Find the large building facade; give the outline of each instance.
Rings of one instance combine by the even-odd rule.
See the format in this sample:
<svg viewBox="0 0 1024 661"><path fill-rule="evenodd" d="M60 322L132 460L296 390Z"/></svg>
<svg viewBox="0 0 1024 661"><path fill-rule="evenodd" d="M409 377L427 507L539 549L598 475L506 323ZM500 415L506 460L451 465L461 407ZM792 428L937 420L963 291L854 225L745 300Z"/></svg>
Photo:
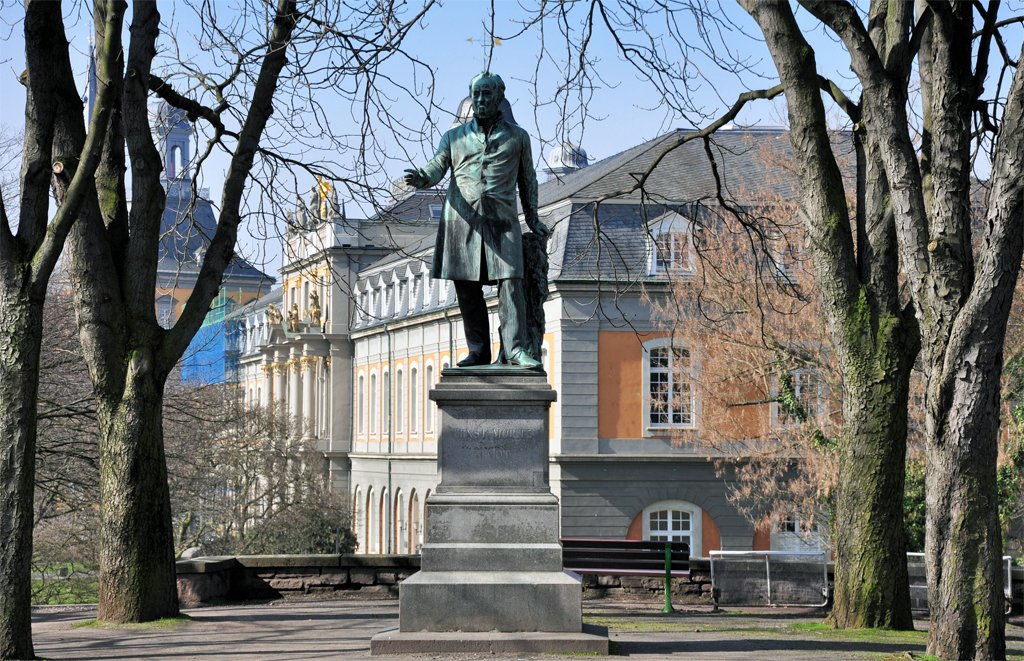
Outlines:
<svg viewBox="0 0 1024 661"><path fill-rule="evenodd" d="M699 376L712 347L686 345L667 326L658 301L674 293L670 281L696 277L692 223L714 205L718 190L702 144L692 143L669 153L646 185L649 192L629 191L636 178L680 136L676 131L588 166L584 152L569 147L540 189L540 218L552 229L542 362L558 398L550 412L551 489L560 498L562 536L687 540L695 557L714 549L790 549L805 543L795 529L755 527L730 500L727 482L706 445L698 443L706 421ZM403 196L389 212L345 231L343 217L320 218L289 236L281 290L237 313L240 326L240 387L247 402L269 406L278 402L297 419L296 433L317 438L328 460L333 484L349 494L359 553L414 553L423 542L424 503L437 484L436 457L441 421L429 394L447 368L467 354L453 284L430 277L436 222L442 200L440 191L425 191ZM787 139L778 131L735 130L719 133L715 143L719 168L729 173L733 200L751 199L767 185L754 154ZM742 422L752 437L770 436L774 409L765 403ZM411 228L401 246L366 240L403 224ZM497 329L494 291L486 297Z"/></svg>

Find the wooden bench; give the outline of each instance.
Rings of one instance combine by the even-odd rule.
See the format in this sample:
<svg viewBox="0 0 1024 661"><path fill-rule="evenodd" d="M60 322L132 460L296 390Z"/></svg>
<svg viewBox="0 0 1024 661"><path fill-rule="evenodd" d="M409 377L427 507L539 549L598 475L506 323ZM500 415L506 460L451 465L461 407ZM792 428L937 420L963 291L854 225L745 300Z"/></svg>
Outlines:
<svg viewBox="0 0 1024 661"><path fill-rule="evenodd" d="M636 540L569 538L562 538L563 568L580 574L634 576L659 576L665 578L665 605L663 612L672 612L671 599L671 578L689 577L689 544L682 542L669 542Z"/></svg>

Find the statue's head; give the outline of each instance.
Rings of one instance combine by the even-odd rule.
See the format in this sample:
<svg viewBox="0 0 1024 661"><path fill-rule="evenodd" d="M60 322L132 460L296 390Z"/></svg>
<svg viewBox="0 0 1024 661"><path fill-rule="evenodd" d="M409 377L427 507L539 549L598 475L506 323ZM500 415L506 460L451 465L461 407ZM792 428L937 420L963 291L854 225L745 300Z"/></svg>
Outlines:
<svg viewBox="0 0 1024 661"><path fill-rule="evenodd" d="M501 77L488 71L479 74L472 79L469 86L470 94L473 101L474 114L478 119L487 120L499 114L500 105L504 99L505 85Z"/></svg>

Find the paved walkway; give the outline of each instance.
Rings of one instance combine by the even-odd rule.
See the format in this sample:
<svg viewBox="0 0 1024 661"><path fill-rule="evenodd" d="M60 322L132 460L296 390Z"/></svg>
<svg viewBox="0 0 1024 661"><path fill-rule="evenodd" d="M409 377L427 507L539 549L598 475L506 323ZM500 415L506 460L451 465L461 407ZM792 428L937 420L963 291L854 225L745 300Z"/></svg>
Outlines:
<svg viewBox="0 0 1024 661"><path fill-rule="evenodd" d="M235 660L262 659L370 659L369 640L376 632L397 626L397 601L302 601L236 605L189 610L190 621L163 626L143 625L115 628L80 625L96 616L93 607L40 608L34 614L34 637L36 654L47 659L224 659ZM608 626L614 653L636 659L682 658L719 661L763 659L805 661L825 659L865 659L901 661L911 658L905 652L923 653L923 634L843 635L817 627L823 616L822 611L791 609L754 609L714 613L701 608L663 617L656 603L626 603L602 601L585 603L585 621ZM1010 658L1024 660L1024 630L1018 622L1008 627ZM442 658L493 659L495 655L450 655ZM433 654L408 657L372 657L429 659L442 657ZM512 658L530 659L543 657L520 655Z"/></svg>

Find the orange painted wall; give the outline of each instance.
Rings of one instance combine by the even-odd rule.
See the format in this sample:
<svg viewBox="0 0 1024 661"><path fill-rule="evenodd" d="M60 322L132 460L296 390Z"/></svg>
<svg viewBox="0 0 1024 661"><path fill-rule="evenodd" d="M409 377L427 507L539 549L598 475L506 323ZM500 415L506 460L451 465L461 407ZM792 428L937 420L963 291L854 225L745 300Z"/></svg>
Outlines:
<svg viewBox="0 0 1024 661"><path fill-rule="evenodd" d="M598 437L603 438L639 438L643 436L642 419L642 386L643 382L642 347L643 339L633 332L601 331L598 336Z"/></svg>
<svg viewBox="0 0 1024 661"><path fill-rule="evenodd" d="M603 438L640 438L644 437L643 414L643 343L655 339L668 336L668 332L655 332L639 334L634 331L599 331L598 336L598 437Z"/></svg>
<svg viewBox="0 0 1024 661"><path fill-rule="evenodd" d="M757 551L764 551L771 550L770 531L770 524L766 523L761 523L755 530L752 542L752 550Z"/></svg>
<svg viewBox="0 0 1024 661"><path fill-rule="evenodd" d="M629 540L639 540L643 539L642 511L633 518L627 531L625 538Z"/></svg>
<svg viewBox="0 0 1024 661"><path fill-rule="evenodd" d="M721 541L719 529L714 521L706 511L702 511L702 557L709 557L709 551L721 549Z"/></svg>

